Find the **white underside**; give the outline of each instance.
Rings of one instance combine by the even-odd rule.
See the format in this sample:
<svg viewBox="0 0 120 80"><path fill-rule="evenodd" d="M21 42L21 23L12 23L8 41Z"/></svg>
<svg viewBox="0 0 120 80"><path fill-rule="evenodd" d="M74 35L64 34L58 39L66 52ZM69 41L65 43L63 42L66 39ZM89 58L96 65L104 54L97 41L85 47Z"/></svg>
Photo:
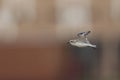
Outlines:
<svg viewBox="0 0 120 80"><path fill-rule="evenodd" d="M87 46L92 47L96 47L96 45L93 45L89 43L79 42L75 42L77 43L71 43L71 45L79 47L89 47Z"/></svg>

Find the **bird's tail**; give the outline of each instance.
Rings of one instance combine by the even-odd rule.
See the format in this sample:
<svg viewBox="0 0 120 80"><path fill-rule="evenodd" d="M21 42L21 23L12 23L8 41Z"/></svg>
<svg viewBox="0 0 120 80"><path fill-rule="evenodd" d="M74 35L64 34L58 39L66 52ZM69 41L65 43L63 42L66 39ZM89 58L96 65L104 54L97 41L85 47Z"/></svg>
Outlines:
<svg viewBox="0 0 120 80"><path fill-rule="evenodd" d="M95 49L96 49L96 45L92 45L91 47Z"/></svg>

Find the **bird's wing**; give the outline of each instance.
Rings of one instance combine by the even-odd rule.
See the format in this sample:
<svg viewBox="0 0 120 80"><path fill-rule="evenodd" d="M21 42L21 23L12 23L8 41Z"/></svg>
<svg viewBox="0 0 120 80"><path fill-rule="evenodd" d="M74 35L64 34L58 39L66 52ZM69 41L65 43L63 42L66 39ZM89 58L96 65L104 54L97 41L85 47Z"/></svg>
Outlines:
<svg viewBox="0 0 120 80"><path fill-rule="evenodd" d="M89 32L86 32L85 36L86 36L91 33L91 31L87 31Z"/></svg>
<svg viewBox="0 0 120 80"><path fill-rule="evenodd" d="M86 32L82 32L77 34L78 38L77 42L78 41L79 42L84 42L90 44L90 43L87 37L86 36L90 33L92 32L90 31Z"/></svg>
<svg viewBox="0 0 120 80"><path fill-rule="evenodd" d="M78 38L79 37L85 36L85 37L90 33L92 32L90 31L86 31L88 32L82 32L77 34Z"/></svg>
<svg viewBox="0 0 120 80"><path fill-rule="evenodd" d="M85 36L86 32L82 32L77 34L78 37L82 37Z"/></svg>

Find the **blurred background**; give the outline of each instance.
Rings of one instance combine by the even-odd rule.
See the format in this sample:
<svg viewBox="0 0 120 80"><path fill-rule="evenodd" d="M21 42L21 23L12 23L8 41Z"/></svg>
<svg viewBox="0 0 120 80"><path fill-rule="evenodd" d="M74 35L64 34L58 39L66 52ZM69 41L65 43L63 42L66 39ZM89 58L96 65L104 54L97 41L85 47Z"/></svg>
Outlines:
<svg viewBox="0 0 120 80"><path fill-rule="evenodd" d="M26 79L33 80L119 80L120 68L120 58L119 60L120 54L120 35L119 37L120 31L120 0L0 0L0 79L3 80L28 80ZM96 44L98 48L94 49L88 47L84 48L80 48L74 47L66 43L70 40L76 38L76 34L79 32L87 31L90 30L93 32L88 37L92 44Z"/></svg>

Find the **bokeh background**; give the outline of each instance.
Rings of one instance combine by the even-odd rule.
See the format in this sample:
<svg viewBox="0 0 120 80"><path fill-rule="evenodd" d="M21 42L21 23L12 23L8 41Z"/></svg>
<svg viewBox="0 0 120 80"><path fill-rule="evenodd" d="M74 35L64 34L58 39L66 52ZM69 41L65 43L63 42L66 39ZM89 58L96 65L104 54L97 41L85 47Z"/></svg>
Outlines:
<svg viewBox="0 0 120 80"><path fill-rule="evenodd" d="M0 80L119 80L120 68L120 38L119 33L120 35L120 1L118 0L0 0ZM91 30L92 32L88 37L92 44L96 44L98 48L94 49L88 47L84 48L80 48L74 47L67 43L71 39L76 38L76 34L83 31L87 31Z"/></svg>

